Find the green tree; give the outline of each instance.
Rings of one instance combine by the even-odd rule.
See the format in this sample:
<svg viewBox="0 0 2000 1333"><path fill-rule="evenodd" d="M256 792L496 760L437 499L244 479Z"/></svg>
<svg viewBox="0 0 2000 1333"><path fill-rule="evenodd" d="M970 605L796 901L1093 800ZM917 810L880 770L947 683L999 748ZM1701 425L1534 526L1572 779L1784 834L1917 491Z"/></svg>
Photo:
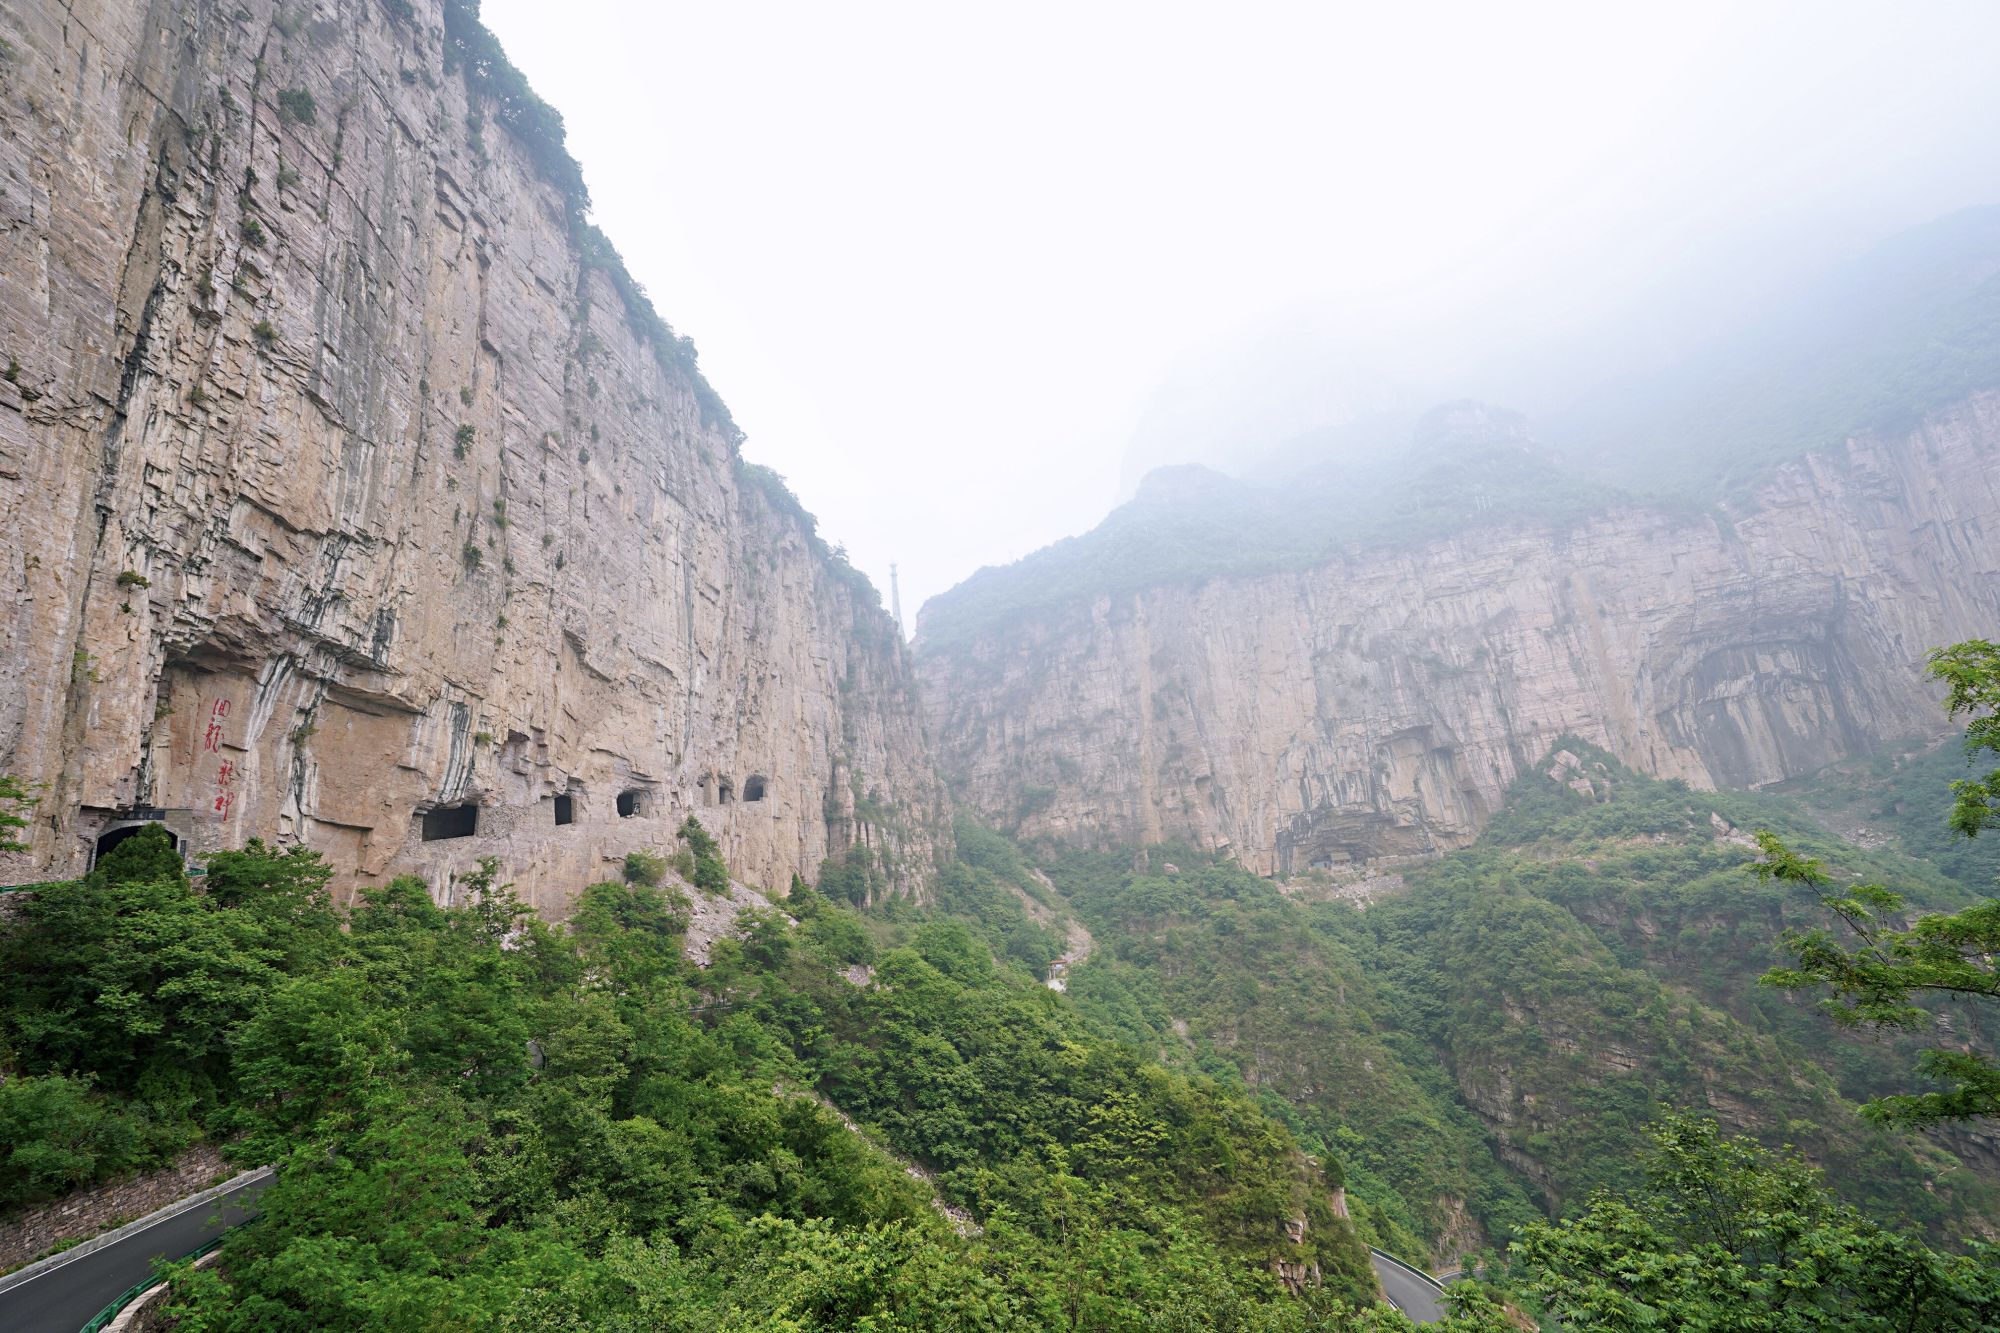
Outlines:
<svg viewBox="0 0 2000 1333"><path fill-rule="evenodd" d="M1642 1187L1627 1194L1597 1193L1580 1215L1556 1224L1531 1224L1512 1253L1536 1298L1566 1327L1616 1333L1669 1329L1695 1333L1817 1333L1820 1329L1850 1333L1940 1333L1989 1329L2000 1316L2000 1252L1980 1244L1961 1256L1936 1253L1909 1236L1878 1227L1833 1197L1817 1172L1795 1155L1774 1153L1722 1134L1712 1120L1673 1112L1656 1126Z"/></svg>
<svg viewBox="0 0 2000 1333"><path fill-rule="evenodd" d="M40 1077L14 1077L0 1083L0 1209L47 1200L77 1186L138 1163L143 1145L142 1129L106 1099L95 1096L84 1081L59 1075Z"/></svg>
<svg viewBox="0 0 2000 1333"><path fill-rule="evenodd" d="M371 980L357 969L345 968L294 979L277 989L235 1035L231 1048L240 1097L231 1122L244 1138L244 1157L268 1162L286 1150L293 1135L323 1123L349 1123L365 1108L365 1093L378 1077L407 1063L402 1054L400 1024L380 1007Z"/></svg>
<svg viewBox="0 0 2000 1333"><path fill-rule="evenodd" d="M1969 717L1966 741L1968 751L2000 753L2000 645L1984 640L1970 640L1929 654L1928 674L1946 683L1949 689L1946 705L1952 718ZM2000 817L2000 767L1983 777L1953 782L1955 801L1950 820L1952 827L1971 838Z"/></svg>
<svg viewBox="0 0 2000 1333"><path fill-rule="evenodd" d="M3 1011L16 1045L35 1068L93 1073L109 1088L132 1090L144 1078L208 1089L226 1076L228 1038L278 979L282 954L257 916L219 907L191 888L165 830L152 826L114 847L85 880L44 885L24 907L22 923L0 942L0 964L9 979Z"/></svg>
<svg viewBox="0 0 2000 1333"><path fill-rule="evenodd" d="M14 835L14 831L28 827L30 814L39 799L26 784L12 776L0 774L0 853L27 851L29 846Z"/></svg>
<svg viewBox="0 0 2000 1333"><path fill-rule="evenodd" d="M301 845L279 850L253 838L242 850L218 852L209 857L201 889L212 908L239 910L261 927L271 946L282 954L284 971L295 974L327 965L341 950L340 918L327 891L333 872L319 854Z"/></svg>
<svg viewBox="0 0 2000 1333"><path fill-rule="evenodd" d="M1784 941L1794 963L1765 974L1764 983L1789 990L1831 990L1823 1006L1841 1025L1923 1030L1935 1020L1916 1000L2000 1001L2000 896L1957 911L1906 918L1903 896L1877 883L1837 887L1820 861L1798 854L1771 833L1757 834L1764 858L1753 867L1759 877L1808 889L1845 925L1853 943L1821 927L1788 935ZM1917 1125L2000 1115L2000 1068L1990 1054L1976 1050L1933 1048L1919 1054L1919 1071L1942 1086L1940 1090L1876 1098L1863 1112L1883 1122ZM1967 750L2000 753L2000 645L1975 639L1930 654L1930 673L1949 685L1948 709L1954 718L1969 715ZM1955 782L1950 826L1973 838L2000 815L2000 768L1985 777Z"/></svg>
<svg viewBox="0 0 2000 1333"><path fill-rule="evenodd" d="M705 894L717 895L728 892L728 869L719 854L718 844L691 813L677 832L680 839L686 842L694 861L693 885Z"/></svg>
<svg viewBox="0 0 2000 1333"><path fill-rule="evenodd" d="M667 859L659 853L644 849L636 849L626 855L623 868L623 876L627 883L652 887L657 887L663 880L667 866Z"/></svg>

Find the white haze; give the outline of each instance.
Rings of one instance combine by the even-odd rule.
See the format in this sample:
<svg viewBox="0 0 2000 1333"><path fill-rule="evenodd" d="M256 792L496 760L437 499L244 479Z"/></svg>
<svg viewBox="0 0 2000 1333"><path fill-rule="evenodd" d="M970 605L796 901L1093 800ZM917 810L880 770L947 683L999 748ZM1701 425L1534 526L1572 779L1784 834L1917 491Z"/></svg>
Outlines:
<svg viewBox="0 0 2000 1333"><path fill-rule="evenodd" d="M486 1L483 15L532 82L563 113L603 224L668 320L699 343L704 367L749 435L746 456L777 468L885 594L889 562L900 561L905 612L974 571L1092 526L1129 485L1125 460L1226 459L1239 413L1248 433L1400 386L1506 397L1505 372L1587 371L1596 327L1617 312L1664 356L1718 318L1891 230L2000 196L1999 6L1991 3L1544 5L815 4Z"/></svg>

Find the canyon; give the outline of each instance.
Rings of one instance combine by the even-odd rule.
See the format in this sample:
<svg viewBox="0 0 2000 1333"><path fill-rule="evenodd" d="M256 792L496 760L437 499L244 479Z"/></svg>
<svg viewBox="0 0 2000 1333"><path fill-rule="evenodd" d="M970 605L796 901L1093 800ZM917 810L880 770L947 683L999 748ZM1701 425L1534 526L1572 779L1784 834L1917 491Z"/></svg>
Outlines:
<svg viewBox="0 0 2000 1333"><path fill-rule="evenodd" d="M1307 568L1174 581L1068 601L909 653L872 587L829 546L777 476L743 461L730 415L585 214L573 162L532 128L545 106L497 97L466 70L486 58L438 10L352 1L305 10L76 2L13 7L0 102L0 554L9 582L0 769L42 785L28 850L0 863L12 883L73 874L130 827L163 821L192 858L254 838L322 851L347 891L416 873L441 900L486 855L544 912L698 815L742 879L775 889L858 846L869 852L871 892L923 896L950 841L950 800L1020 837L1089 846L1185 841L1268 875L1380 868L1462 847L1561 735L1581 736L1644 772L1705 787L1758 787L1943 724L1919 671L1927 648L1989 631L1999 616L2000 394L1976 394L1900 433L1867 434L1769 471L1750 498L1700 512L1623 504L1566 522L1499 519L1417 542L1350 546Z"/></svg>

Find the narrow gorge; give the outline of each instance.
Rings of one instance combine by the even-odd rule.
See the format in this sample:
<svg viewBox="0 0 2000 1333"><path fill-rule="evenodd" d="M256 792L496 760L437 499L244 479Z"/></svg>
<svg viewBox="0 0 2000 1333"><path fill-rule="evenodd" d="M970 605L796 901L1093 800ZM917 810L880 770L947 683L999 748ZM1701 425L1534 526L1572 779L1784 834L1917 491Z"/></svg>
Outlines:
<svg viewBox="0 0 2000 1333"><path fill-rule="evenodd" d="M1384 1333L1693 1328L1992 1330L2000 1318L2000 681L2000 206L1957 187L1889 207L1878 171L1791 256L1747 220L1641 200L1622 228L1540 185L1527 212L1582 231L1562 265L1474 275L1523 240L1485 214L1538 154L1573 155L1579 70L1510 9L1479 42L1462 21L1301 5L1266 30L1233 14L973 12L473 0L0 0L0 1268L0 1329L206 1330L1009 1333ZM1394 75L1356 116L1313 41ZM1767 74L1824 87L1818 46L1789 40ZM201 1268L202 1208L229 1179L230 1224ZM1564 127L1497 128L1545 84ZM1399 244L1412 286L1358 295ZM1430 147L1380 106L1437 109ZM1743 147L1704 119L1691 160ZM707 367L662 313L714 332ZM1899 173L1932 142L1897 138Z"/></svg>

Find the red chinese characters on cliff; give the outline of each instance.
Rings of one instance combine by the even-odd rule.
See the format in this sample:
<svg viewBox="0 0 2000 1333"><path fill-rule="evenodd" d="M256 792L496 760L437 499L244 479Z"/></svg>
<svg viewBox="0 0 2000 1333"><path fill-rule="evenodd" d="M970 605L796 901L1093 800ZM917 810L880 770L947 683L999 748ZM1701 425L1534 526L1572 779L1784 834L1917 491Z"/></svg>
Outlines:
<svg viewBox="0 0 2000 1333"><path fill-rule="evenodd" d="M227 819L236 798L235 786L238 765L225 757L218 765L211 808L218 818ZM220 754L224 735L224 724L230 712L230 702L226 699L216 699L212 705L209 718L203 734L202 747L204 752Z"/></svg>

